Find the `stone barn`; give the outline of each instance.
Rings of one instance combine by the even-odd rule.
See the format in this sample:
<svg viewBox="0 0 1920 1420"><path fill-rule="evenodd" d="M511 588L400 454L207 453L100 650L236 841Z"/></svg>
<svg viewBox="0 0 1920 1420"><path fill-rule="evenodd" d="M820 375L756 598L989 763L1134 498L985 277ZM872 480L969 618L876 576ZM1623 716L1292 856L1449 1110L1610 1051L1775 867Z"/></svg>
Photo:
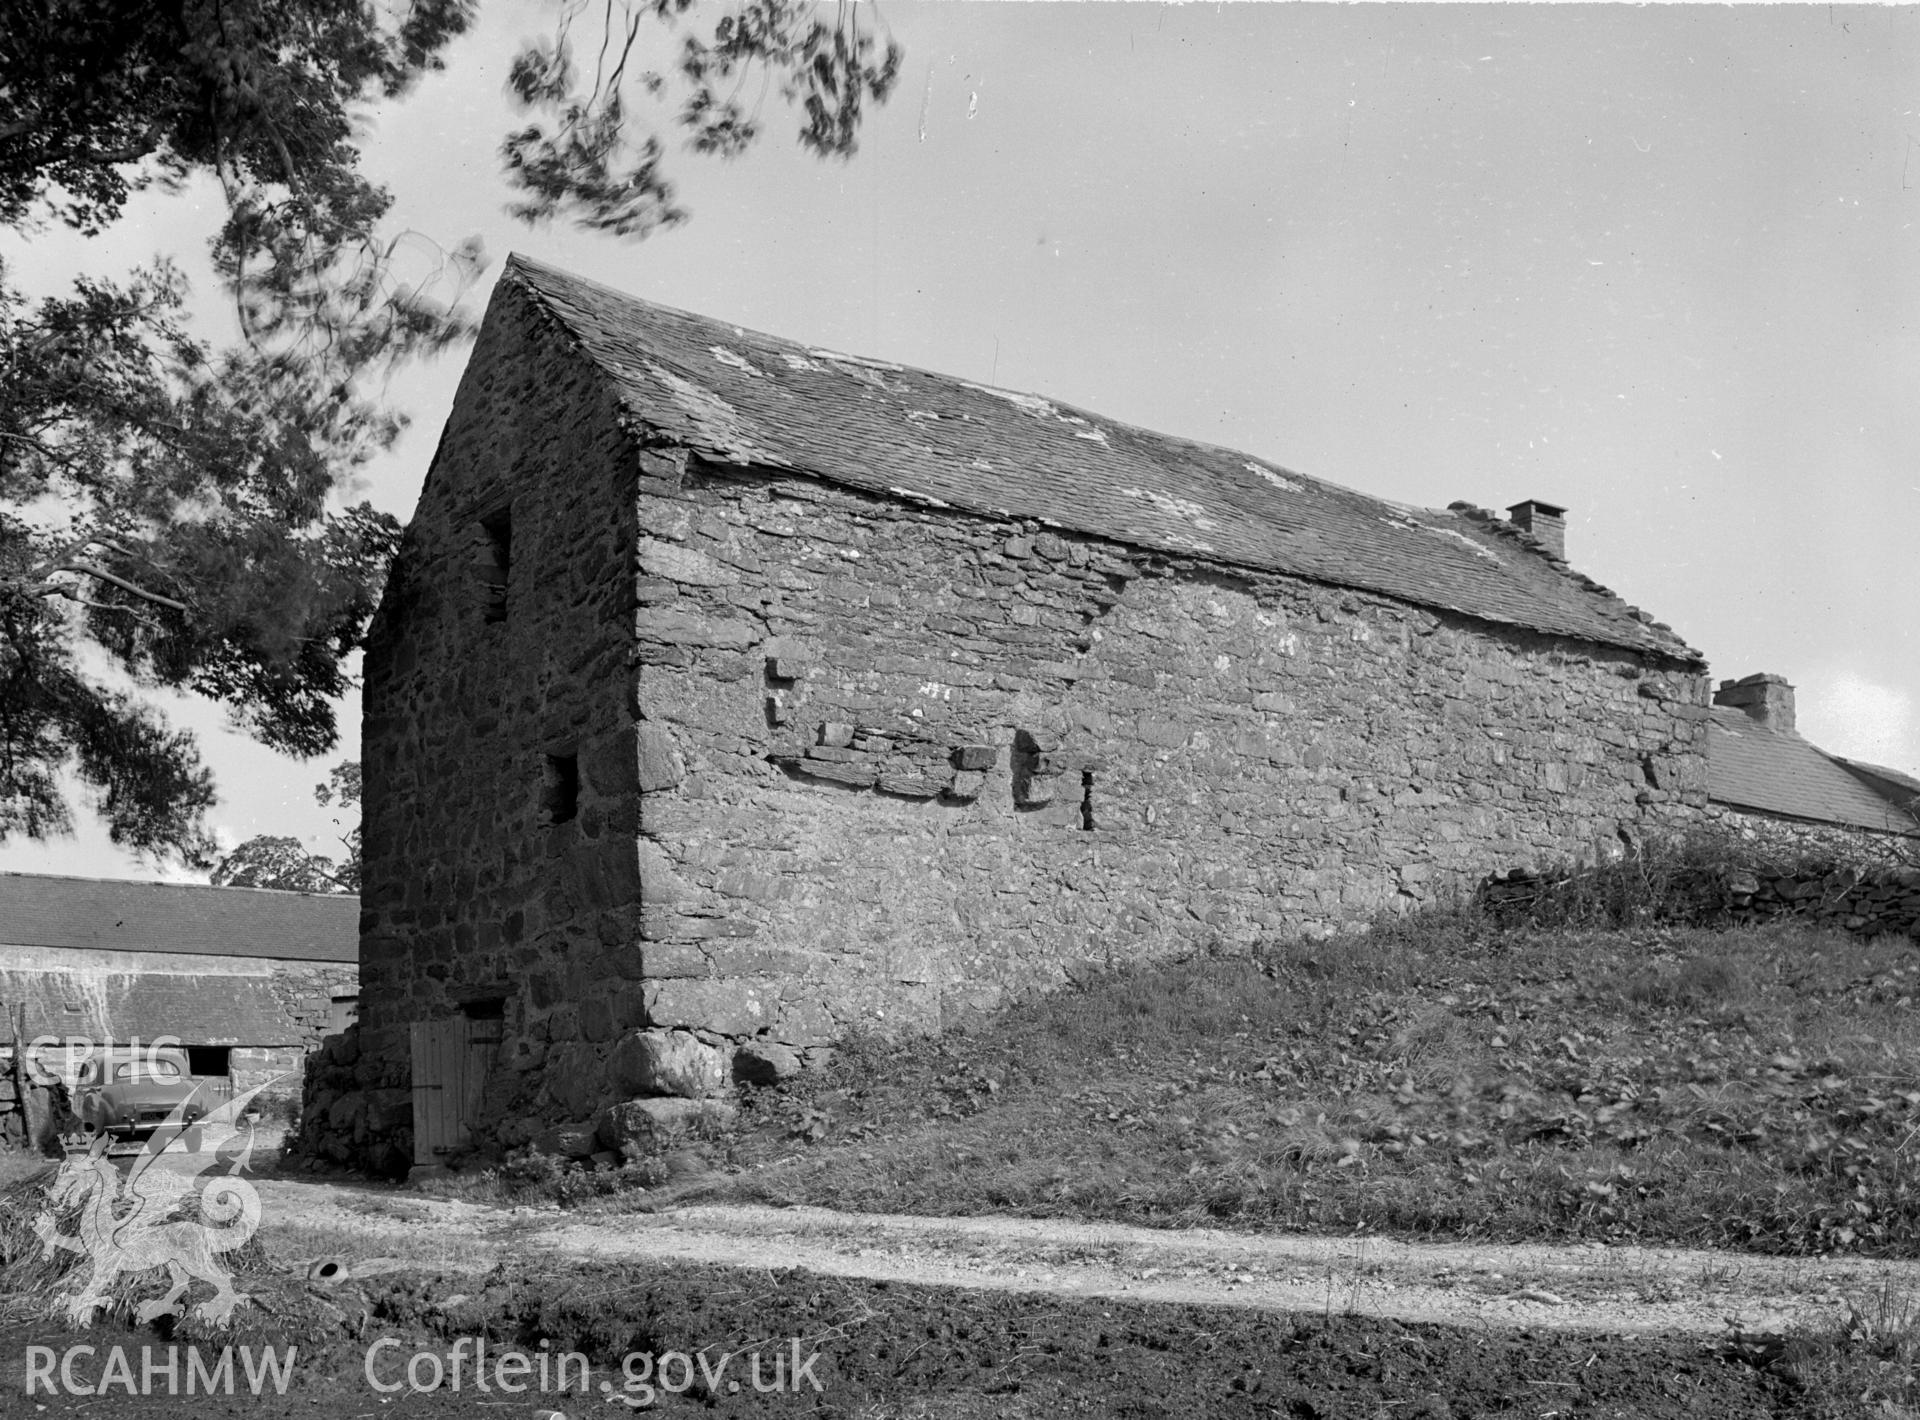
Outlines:
<svg viewBox="0 0 1920 1420"><path fill-rule="evenodd" d="M358 1006L358 904L354 897L8 873L0 875L0 1079L0 1138L17 1143L22 1132L10 1055L25 1040L51 1073L72 1075L90 1044L171 1037L186 1050L193 1073L245 1090L266 1083L265 1097L299 1098L305 1056L328 1034L345 1030Z"/></svg>
<svg viewBox="0 0 1920 1420"><path fill-rule="evenodd" d="M1904 933L1920 939L1920 779L1896 769L1831 754L1810 743L1797 731L1794 687L1782 676L1764 673L1721 682L1714 694L1709 724L1709 801L1705 816L1759 848L1758 858L1784 870L1779 877L1766 872L1735 884L1737 906L1750 918L1794 913L1867 936Z"/></svg>
<svg viewBox="0 0 1920 1420"><path fill-rule="evenodd" d="M1654 820L1704 805L1707 684L1702 658L1667 628L1568 567L1561 507L1522 502L1504 519L1461 503L1436 511L1377 500L1240 453L1144 431L1039 397L793 343L645 302L516 257L498 284L373 630L366 663L362 1026L345 1084L441 1113L423 1160L479 1136L507 1144L630 1095L777 1074L848 1029L926 1030L1113 966L1333 928L1496 868L1612 852ZM662 1041L691 1050L682 1070L661 1065Z"/></svg>
<svg viewBox="0 0 1920 1420"><path fill-rule="evenodd" d="M1916 854L1910 842L1920 831L1920 781L1895 769L1833 755L1808 742L1797 730L1794 687L1782 676L1766 673L1721 682L1714 692L1709 727L1709 817L1761 837L1808 845L1827 845L1855 853Z"/></svg>

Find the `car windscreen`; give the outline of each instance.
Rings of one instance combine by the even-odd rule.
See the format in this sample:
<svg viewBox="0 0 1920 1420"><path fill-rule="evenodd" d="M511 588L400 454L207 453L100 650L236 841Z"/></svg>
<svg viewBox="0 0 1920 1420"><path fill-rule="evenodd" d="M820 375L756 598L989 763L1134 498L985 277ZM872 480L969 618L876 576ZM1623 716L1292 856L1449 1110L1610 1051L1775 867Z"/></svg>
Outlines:
<svg viewBox="0 0 1920 1420"><path fill-rule="evenodd" d="M114 1079L118 1081L163 1080L178 1080L182 1074L173 1062L162 1060L150 1061L129 1061L118 1064L114 1071Z"/></svg>

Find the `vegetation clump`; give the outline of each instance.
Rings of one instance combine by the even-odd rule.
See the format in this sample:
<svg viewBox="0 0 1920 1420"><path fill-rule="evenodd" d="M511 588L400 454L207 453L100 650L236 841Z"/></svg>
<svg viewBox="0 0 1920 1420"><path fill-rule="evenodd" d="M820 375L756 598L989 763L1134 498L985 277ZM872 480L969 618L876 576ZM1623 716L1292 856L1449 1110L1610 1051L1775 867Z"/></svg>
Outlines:
<svg viewBox="0 0 1920 1420"><path fill-rule="evenodd" d="M1159 1225L1216 1224L1457 1239L1639 1241L1784 1253L1911 1254L1920 1242L1920 1201L1910 1155L1920 1128L1920 1035L1912 1021L1920 961L1908 937L1866 938L1798 921L1717 930L1660 920L1686 893L1683 858L1668 869L1642 863L1590 895L1580 913L1561 901L1559 925L1505 921L1471 903L1423 912L1321 942L1294 941L1248 958L1208 959L1117 973L933 1041L846 1041L830 1068L750 1103L724 1194L876 1211L1093 1217Z"/></svg>

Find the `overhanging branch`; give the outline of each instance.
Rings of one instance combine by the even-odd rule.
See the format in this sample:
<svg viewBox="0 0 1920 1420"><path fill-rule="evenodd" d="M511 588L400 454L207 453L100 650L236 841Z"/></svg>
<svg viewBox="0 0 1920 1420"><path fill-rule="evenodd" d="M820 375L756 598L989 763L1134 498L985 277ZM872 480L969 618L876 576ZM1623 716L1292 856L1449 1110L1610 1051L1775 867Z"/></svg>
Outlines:
<svg viewBox="0 0 1920 1420"><path fill-rule="evenodd" d="M140 599L184 614L190 610L185 603L145 588L96 564L83 562L69 562L52 568L49 576L64 573L87 576L117 587ZM40 595L59 596L72 600L77 600L70 589L46 582L40 590Z"/></svg>

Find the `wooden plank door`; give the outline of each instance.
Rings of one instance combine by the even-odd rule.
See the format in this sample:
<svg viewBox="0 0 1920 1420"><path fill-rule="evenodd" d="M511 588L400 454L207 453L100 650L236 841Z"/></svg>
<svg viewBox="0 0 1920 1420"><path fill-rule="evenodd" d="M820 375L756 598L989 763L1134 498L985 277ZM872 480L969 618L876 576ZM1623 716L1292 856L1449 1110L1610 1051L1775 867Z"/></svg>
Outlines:
<svg viewBox="0 0 1920 1420"><path fill-rule="evenodd" d="M490 1018L465 1017L466 1032L460 1056L460 1084L458 1097L460 1102L460 1142L463 1146L470 1142L472 1128L479 1120L481 1103L488 1077L498 1055L503 1036L504 1021L498 1016Z"/></svg>
<svg viewBox="0 0 1920 1420"><path fill-rule="evenodd" d="M433 1164L471 1142L471 1125L476 1121L485 1083L502 1039L501 1020L456 1016L411 1024L411 1050L415 1164Z"/></svg>
<svg viewBox="0 0 1920 1420"><path fill-rule="evenodd" d="M467 1022L459 1016L411 1024L411 1055L415 1165L430 1165L438 1162L455 1145L460 1125L460 1096L456 1089L450 1089L452 1067L464 1051Z"/></svg>

